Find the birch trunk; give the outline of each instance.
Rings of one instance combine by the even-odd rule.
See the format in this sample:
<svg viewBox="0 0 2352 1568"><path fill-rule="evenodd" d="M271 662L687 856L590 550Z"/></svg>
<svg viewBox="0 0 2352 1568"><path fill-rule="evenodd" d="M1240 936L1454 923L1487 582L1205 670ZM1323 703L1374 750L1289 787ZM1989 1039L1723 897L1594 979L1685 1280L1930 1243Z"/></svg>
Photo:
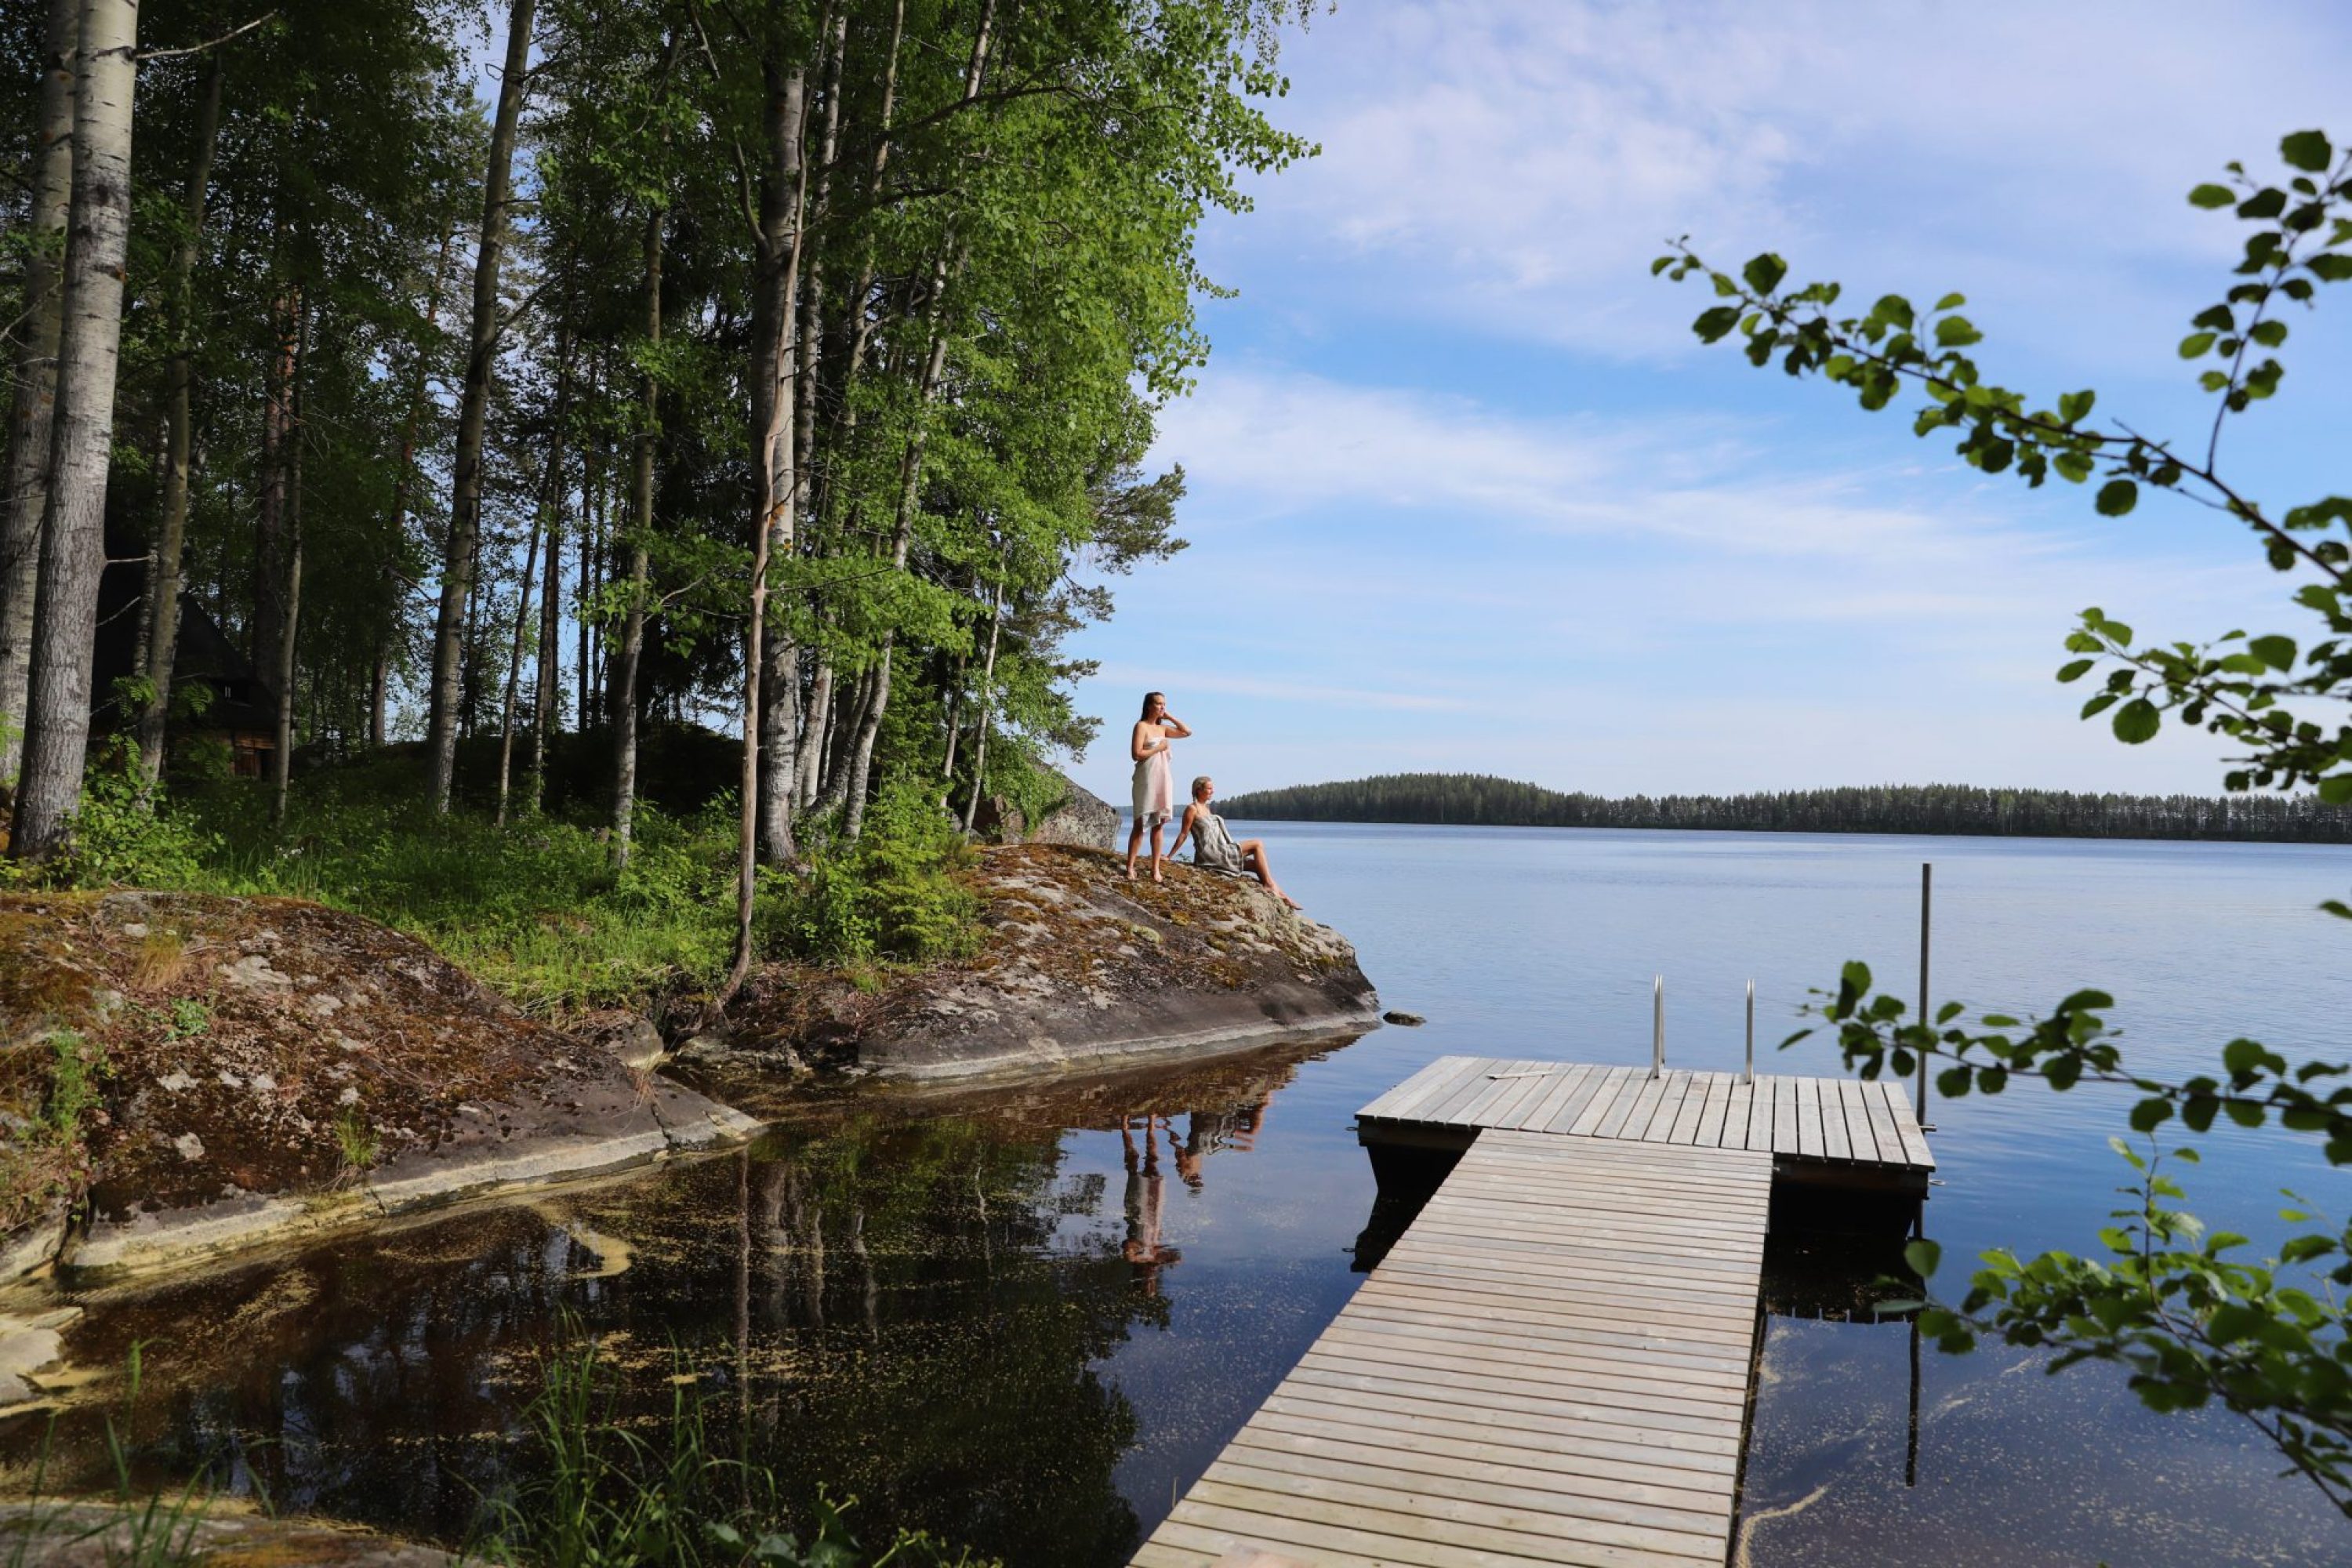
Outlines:
<svg viewBox="0 0 2352 1568"><path fill-rule="evenodd" d="M252 614L248 626L248 653L257 672L273 668L284 619L283 587L286 579L288 452L292 381L297 347L296 293L290 289L273 300L270 315L276 338L265 374L265 394L251 582Z"/></svg>
<svg viewBox="0 0 2352 1568"><path fill-rule="evenodd" d="M977 700L979 710L973 756L973 780L961 821L961 830L968 836L972 830L977 806L984 789L985 754L992 714L992 679L1003 622L1003 583L996 584L992 607L992 624Z"/></svg>
<svg viewBox="0 0 2352 1568"><path fill-rule="evenodd" d="M931 317L929 351L920 383L915 426L902 461L901 490L893 541L893 571L904 573L908 555L928 433L929 409L937 398L943 375L947 346L944 298L952 275L961 269L950 222L949 237L934 267L931 293L926 307ZM869 787L873 749L890 691L895 632L886 632L874 682L873 697L862 717L850 756L845 785L845 837L853 842L860 836ZM971 102L981 91L992 47L995 0L983 0L963 83L962 101Z"/></svg>
<svg viewBox="0 0 2352 1568"><path fill-rule="evenodd" d="M207 69L195 151L184 195L182 239L174 254L170 287L173 342L165 377L166 432L162 516L145 590L147 603L144 670L151 692L136 730L142 783L151 789L161 774L164 759L176 649L180 585L189 500L192 446L193 327L193 274L197 261L221 111L224 70L215 58Z"/></svg>
<svg viewBox="0 0 2352 1568"><path fill-rule="evenodd" d="M499 759L495 823L501 827L506 824L510 794L511 764L520 672L525 636L530 615L533 584L536 579L545 506L534 510L524 568L519 582L519 595L512 630L509 661L503 689Z"/></svg>
<svg viewBox="0 0 2352 1568"><path fill-rule="evenodd" d="M14 785L21 764L44 518L47 510L62 314L62 260L72 196L76 58L80 0L50 0L44 38L24 283L25 334L16 357L5 494L0 492L0 791Z"/></svg>
<svg viewBox="0 0 2352 1568"><path fill-rule="evenodd" d="M467 363L461 394L449 531L435 640L427 740L432 806L444 815L450 808L457 748L464 626L475 581L482 501L484 431L499 335L499 288L518 121L527 89L527 68L536 0L512 0L504 66L485 176L483 216L478 233Z"/></svg>
<svg viewBox="0 0 2352 1568"><path fill-rule="evenodd" d="M652 352L658 349L662 337L663 210L658 207L647 215L644 243L645 329L648 355L641 384L641 427L636 437L629 522L629 588L621 637L608 680L614 752L611 832L614 865L625 868L628 861L633 823L637 753L637 678L643 646L649 564L647 544L654 524L655 472L658 444L659 383L653 368Z"/></svg>
<svg viewBox="0 0 2352 1568"><path fill-rule="evenodd" d="M796 479L793 363L805 192L805 72L798 68L782 71L772 65L767 71L769 173L763 183L761 240L761 291L755 311L752 375L756 468L761 482L761 512L756 521L746 636L735 952L730 973L715 1005L724 1007L748 974L751 958L757 862L763 849L772 864L786 863L793 857L789 792L776 799L777 814L762 834L761 773L762 729L770 729L781 752L771 772L792 777L794 715L789 706L772 718L761 700L763 679L776 680L780 702L797 702L797 645L781 635L772 649L766 644L769 564L777 554L789 556L794 546Z"/></svg>
<svg viewBox="0 0 2352 1568"><path fill-rule="evenodd" d="M137 0L82 0L76 75L72 197L64 267L61 328L47 511L39 563L22 774L9 853L23 862L46 863L63 849L81 784L87 746L98 592L104 563L104 525L131 199L131 149L136 66Z"/></svg>
<svg viewBox="0 0 2352 1568"><path fill-rule="evenodd" d="M295 685L303 563L302 499L302 437L299 411L301 355L298 347L294 389L289 396L294 413L289 424L286 562L281 600L284 610L272 665L276 698L275 747L272 755L270 818L273 827L281 827L285 820L294 739Z"/></svg>

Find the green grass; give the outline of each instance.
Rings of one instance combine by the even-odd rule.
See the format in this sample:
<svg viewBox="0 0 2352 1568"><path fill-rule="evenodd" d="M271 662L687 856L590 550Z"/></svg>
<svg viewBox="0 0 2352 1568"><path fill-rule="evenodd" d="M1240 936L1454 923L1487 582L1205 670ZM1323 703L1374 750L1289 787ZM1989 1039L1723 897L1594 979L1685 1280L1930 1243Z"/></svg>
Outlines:
<svg viewBox="0 0 2352 1568"><path fill-rule="evenodd" d="M724 973L733 947L736 814L732 796L674 781L670 798L697 802L677 816L651 804L639 806L629 865L616 870L593 802L574 791L564 813L522 814L503 826L466 805L443 816L425 806L422 757L398 751L297 778L282 826L269 824L266 786L221 777L183 784L150 813L123 781L118 758L94 767L69 872L79 883L307 899L364 916L420 938L526 1008L541 1014L646 1004L666 994L708 989ZM977 901L958 879L969 853L929 794L902 780L877 791L861 843L825 850L822 823L803 839L817 849L799 873L764 877L755 917L763 956L854 965L923 963L966 954L977 944Z"/></svg>
<svg viewBox="0 0 2352 1568"><path fill-rule="evenodd" d="M975 1558L923 1534L901 1531L878 1550L861 1546L849 1526L855 1500L838 1503L820 1495L807 1521L791 1520L774 1474L756 1462L713 1453L705 1410L707 1397L684 1358L674 1352L670 1412L646 1434L619 1414L622 1380L568 1321L541 1363L541 1385L523 1414L523 1473L536 1478L491 1500L485 1540L476 1550L491 1561L548 1568L697 1568L757 1564L771 1568L984 1568Z"/></svg>

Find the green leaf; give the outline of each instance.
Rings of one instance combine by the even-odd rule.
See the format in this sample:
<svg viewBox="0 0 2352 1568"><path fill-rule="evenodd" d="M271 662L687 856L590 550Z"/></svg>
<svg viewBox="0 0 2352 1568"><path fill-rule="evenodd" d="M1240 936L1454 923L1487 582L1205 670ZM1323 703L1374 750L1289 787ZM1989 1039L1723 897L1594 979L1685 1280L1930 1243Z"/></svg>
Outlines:
<svg viewBox="0 0 2352 1568"><path fill-rule="evenodd" d="M2078 392L2063 394L2057 401L2062 421L2070 425L2077 423L2090 413L2095 402L2095 393L2089 388Z"/></svg>
<svg viewBox="0 0 2352 1568"><path fill-rule="evenodd" d="M2317 792L2322 802L2332 805L2352 804L2352 774L2336 774L2318 780Z"/></svg>
<svg viewBox="0 0 2352 1568"><path fill-rule="evenodd" d="M2104 516L2116 517L2129 513L2137 502L2137 485L2128 479L2115 479L2104 485L2097 494L2095 504L2097 511Z"/></svg>
<svg viewBox="0 0 2352 1568"><path fill-rule="evenodd" d="M2063 683L2070 683L2079 679L2092 668L2095 663L2094 659L2084 658L2068 662L2057 673L2056 679Z"/></svg>
<svg viewBox="0 0 2352 1568"><path fill-rule="evenodd" d="M2160 711L2145 698L2137 698L2119 708L2112 721L2113 731L2118 740L2129 744L2143 743L2155 736L2162 727Z"/></svg>
<svg viewBox="0 0 2352 1568"><path fill-rule="evenodd" d="M2277 347L2284 342L2289 334L2289 329L2284 321L2271 320L2255 322L2249 330L2248 335L2257 343L2266 347Z"/></svg>
<svg viewBox="0 0 2352 1568"><path fill-rule="evenodd" d="M2210 351L2216 340L2217 334L2210 330L2189 334L2180 341L2178 351L2179 357L2185 360L2192 360L2201 357Z"/></svg>
<svg viewBox="0 0 2352 1568"><path fill-rule="evenodd" d="M1751 258L1743 269L1743 276L1751 289L1759 295L1770 295L1787 273L1787 263L1775 254L1767 252Z"/></svg>
<svg viewBox="0 0 2352 1568"><path fill-rule="evenodd" d="M1937 321L1936 340L1938 347L1954 348L1967 346L1981 341L1983 335L1965 318L1958 316L1947 316Z"/></svg>
<svg viewBox="0 0 2352 1568"><path fill-rule="evenodd" d="M1905 1261L1913 1272L1923 1279L1932 1277L1940 1266L1941 1249L1938 1243L1924 1237L1909 1242L1904 1248Z"/></svg>
<svg viewBox="0 0 2352 1568"><path fill-rule="evenodd" d="M2282 158L2290 166L2305 173L2317 174L2326 171L2332 158L2332 149L2326 136L2316 129L2293 132L2283 138L2280 146Z"/></svg>
<svg viewBox="0 0 2352 1568"><path fill-rule="evenodd" d="M2294 639L2284 636L2273 635L2254 637L2248 643L2248 650L2273 668L2284 671L2291 669L2296 658L2297 647Z"/></svg>
<svg viewBox="0 0 2352 1568"><path fill-rule="evenodd" d="M1703 342L1712 343L1727 335L1738 324L1741 312L1737 306L1717 306L1702 313L1695 320L1693 330Z"/></svg>
<svg viewBox="0 0 2352 1568"><path fill-rule="evenodd" d="M2232 205L2235 199L2234 193L2226 186L2208 183L2196 185L2189 194L2188 199L2193 205L2207 209L2216 209Z"/></svg>

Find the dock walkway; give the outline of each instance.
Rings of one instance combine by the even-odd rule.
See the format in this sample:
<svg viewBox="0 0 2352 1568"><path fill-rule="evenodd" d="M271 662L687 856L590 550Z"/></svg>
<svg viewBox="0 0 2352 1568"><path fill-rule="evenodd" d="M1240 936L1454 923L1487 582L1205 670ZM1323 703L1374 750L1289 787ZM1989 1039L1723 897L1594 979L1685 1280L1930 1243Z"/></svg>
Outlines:
<svg viewBox="0 0 2352 1568"><path fill-rule="evenodd" d="M1137 1568L1203 1568L1223 1562L1448 1568L1524 1563L1667 1568L1724 1563L1729 1551L1758 1327L1762 1260L1775 1176L1924 1184L1933 1160L1906 1102L1879 1085L1680 1071L1653 1079L1646 1069L1445 1057L1367 1106L1359 1118L1363 1141L1467 1148L1442 1185L1351 1300L1135 1556Z"/></svg>

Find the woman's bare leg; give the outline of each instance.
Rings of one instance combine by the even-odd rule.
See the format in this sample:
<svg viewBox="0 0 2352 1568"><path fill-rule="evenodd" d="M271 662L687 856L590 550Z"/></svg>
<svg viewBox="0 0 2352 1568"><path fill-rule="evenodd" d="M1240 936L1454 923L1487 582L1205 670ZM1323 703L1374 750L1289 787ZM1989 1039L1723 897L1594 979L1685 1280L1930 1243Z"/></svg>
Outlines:
<svg viewBox="0 0 2352 1568"><path fill-rule="evenodd" d="M1126 876L1129 880L1135 879L1137 860L1145 830L1143 820L1139 816L1134 822L1130 833L1126 859Z"/></svg>
<svg viewBox="0 0 2352 1568"><path fill-rule="evenodd" d="M1164 862L1163 843L1164 823L1155 821L1150 828L1151 879L1156 883L1163 882L1162 868Z"/></svg>
<svg viewBox="0 0 2352 1568"><path fill-rule="evenodd" d="M1271 872L1267 852L1261 839L1243 840L1239 846L1244 868L1255 875L1266 889L1293 909L1302 907L1282 889Z"/></svg>

